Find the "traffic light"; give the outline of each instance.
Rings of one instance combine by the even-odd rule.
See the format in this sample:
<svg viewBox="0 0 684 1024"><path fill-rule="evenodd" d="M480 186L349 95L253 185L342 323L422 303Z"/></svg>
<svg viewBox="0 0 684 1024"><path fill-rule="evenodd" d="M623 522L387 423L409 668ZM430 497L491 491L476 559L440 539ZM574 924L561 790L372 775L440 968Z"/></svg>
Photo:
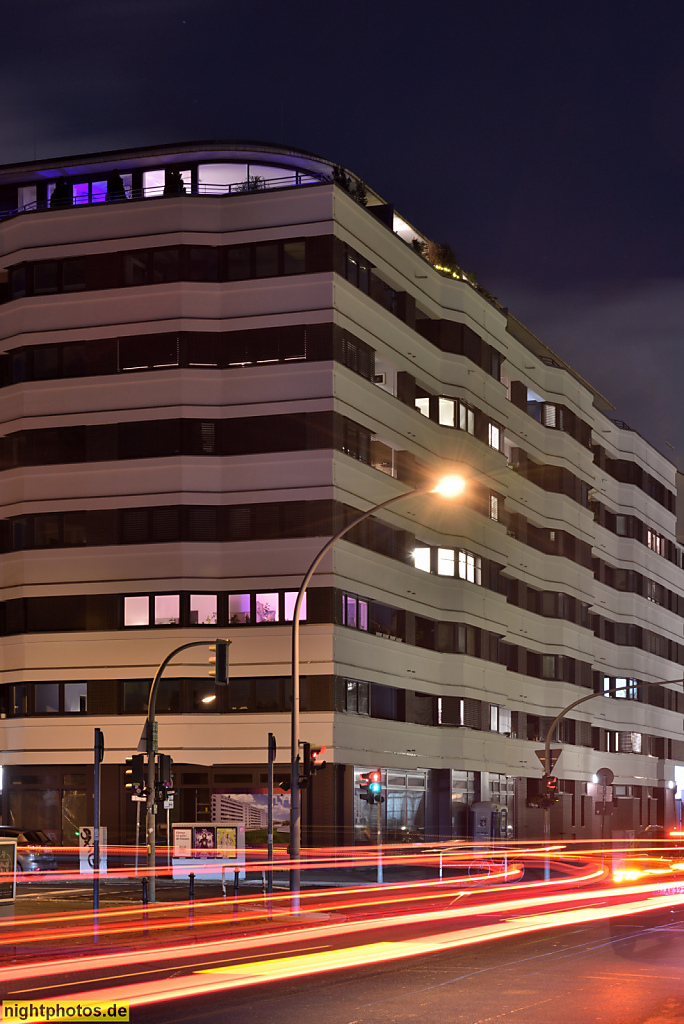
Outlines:
<svg viewBox="0 0 684 1024"><path fill-rule="evenodd" d="M527 806L535 806L547 809L553 806L559 800L558 783L558 778L554 776L544 775L542 778L542 791L535 797L528 799Z"/></svg>
<svg viewBox="0 0 684 1024"><path fill-rule="evenodd" d="M172 784L172 779L171 768L173 761L171 757L168 754L158 753L158 777L157 781L161 787L171 788Z"/></svg>
<svg viewBox="0 0 684 1024"><path fill-rule="evenodd" d="M218 639L209 647L209 675L213 677L218 685L226 685L228 680L228 648L230 641Z"/></svg>
<svg viewBox="0 0 684 1024"><path fill-rule="evenodd" d="M309 785L310 781L314 774L325 766L324 757L326 749L326 745L318 746L313 746L307 742L302 742L302 775L300 778L300 786L305 787Z"/></svg>
<svg viewBox="0 0 684 1024"><path fill-rule="evenodd" d="M361 791L360 798L370 804L384 802L384 797L382 794L382 775L380 769L374 769L366 773L361 773L360 778Z"/></svg>
<svg viewBox="0 0 684 1024"><path fill-rule="evenodd" d="M144 754L137 754L126 759L125 776L125 788L141 791L145 788L145 758Z"/></svg>

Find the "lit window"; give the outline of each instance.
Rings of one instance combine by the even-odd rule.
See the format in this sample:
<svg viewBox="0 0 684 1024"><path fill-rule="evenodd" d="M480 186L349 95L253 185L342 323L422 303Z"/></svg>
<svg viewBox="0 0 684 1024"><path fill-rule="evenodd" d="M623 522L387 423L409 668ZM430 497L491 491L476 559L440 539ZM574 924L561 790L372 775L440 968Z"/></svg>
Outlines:
<svg viewBox="0 0 684 1024"><path fill-rule="evenodd" d="M497 705L490 705L490 731L498 732L499 726L499 709Z"/></svg>
<svg viewBox="0 0 684 1024"><path fill-rule="evenodd" d="M351 628L357 628L364 631L368 631L368 602L360 599L352 595L345 594L343 597L343 624Z"/></svg>
<svg viewBox="0 0 684 1024"><path fill-rule="evenodd" d="M499 707L499 722L498 731L502 734L511 734L512 730L512 713L510 709L503 708Z"/></svg>
<svg viewBox="0 0 684 1024"><path fill-rule="evenodd" d="M459 429L463 430L471 434L474 434L475 428L475 423L474 410L462 403L459 403Z"/></svg>
<svg viewBox="0 0 684 1024"><path fill-rule="evenodd" d="M665 538L661 535L649 528L647 531L647 546L656 553L663 556L665 552Z"/></svg>
<svg viewBox="0 0 684 1024"><path fill-rule="evenodd" d="M256 623L273 622L279 621L278 608L278 593L256 594Z"/></svg>
<svg viewBox="0 0 684 1024"><path fill-rule="evenodd" d="M87 709L87 683L85 682L68 682L64 684L64 713L86 713Z"/></svg>
<svg viewBox="0 0 684 1024"><path fill-rule="evenodd" d="M481 586L481 558L467 551L460 550L458 554L458 577Z"/></svg>
<svg viewBox="0 0 684 1024"><path fill-rule="evenodd" d="M431 570L431 549L428 547L415 548L413 554L415 567L420 570L429 573Z"/></svg>
<svg viewBox="0 0 684 1024"><path fill-rule="evenodd" d="M73 204L76 205L87 204L89 201L89 184L87 183L74 183L73 188Z"/></svg>
<svg viewBox="0 0 684 1024"><path fill-rule="evenodd" d="M429 397L415 398L415 408L425 417L429 418L430 414L429 403Z"/></svg>
<svg viewBox="0 0 684 1024"><path fill-rule="evenodd" d="M455 554L453 549L446 549L438 548L437 570L439 575L448 576L454 576L455 572Z"/></svg>
<svg viewBox="0 0 684 1024"><path fill-rule="evenodd" d="M451 427L455 427L455 403L453 399L439 397L438 414L439 424Z"/></svg>
<svg viewBox="0 0 684 1024"><path fill-rule="evenodd" d="M497 521L499 520L499 500L498 496L494 494L490 494L489 501L489 515L492 520Z"/></svg>
<svg viewBox="0 0 684 1024"><path fill-rule="evenodd" d="M124 597L124 626L149 626L149 598L146 596Z"/></svg>
<svg viewBox="0 0 684 1024"><path fill-rule="evenodd" d="M285 592L284 598L285 612L285 621L289 622L293 620L294 614L294 610L298 592ZM299 621L306 621L307 613L307 594L304 592L299 614Z"/></svg>
<svg viewBox="0 0 684 1024"><path fill-rule="evenodd" d="M180 598L178 594L173 595L157 595L154 599L154 613L155 625L177 625L180 621Z"/></svg>
<svg viewBox="0 0 684 1024"><path fill-rule="evenodd" d="M216 624L217 620L217 596L214 594L206 594L200 595L190 594L190 625L203 625Z"/></svg>
<svg viewBox="0 0 684 1024"><path fill-rule="evenodd" d="M553 655L542 655L542 678L547 679L555 679L557 674L556 669L556 657Z"/></svg>
<svg viewBox="0 0 684 1024"><path fill-rule="evenodd" d="M231 625L242 624L249 624L251 620L251 600L249 594L231 594L229 597L229 621Z"/></svg>
<svg viewBox="0 0 684 1024"><path fill-rule="evenodd" d="M98 181L96 182L92 182L91 189L91 200L93 203L104 202L106 198L107 188L107 181Z"/></svg>
<svg viewBox="0 0 684 1024"><path fill-rule="evenodd" d="M557 424L557 407L553 404L546 403L543 407L543 425L550 428L556 428Z"/></svg>
<svg viewBox="0 0 684 1024"><path fill-rule="evenodd" d="M500 450L501 444L501 436L502 434L501 429L497 424L490 422L488 428L488 442L491 447L497 450Z"/></svg>
<svg viewBox="0 0 684 1024"><path fill-rule="evenodd" d="M145 171L143 174L143 193L145 197L150 196L162 196L165 184L165 171L161 169L159 170Z"/></svg>

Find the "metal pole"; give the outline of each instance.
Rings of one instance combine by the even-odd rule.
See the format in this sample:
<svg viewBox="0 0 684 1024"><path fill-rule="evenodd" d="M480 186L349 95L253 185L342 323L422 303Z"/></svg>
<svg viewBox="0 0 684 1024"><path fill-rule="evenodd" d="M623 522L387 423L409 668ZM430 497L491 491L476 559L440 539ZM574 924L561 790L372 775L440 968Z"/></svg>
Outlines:
<svg viewBox="0 0 684 1024"><path fill-rule="evenodd" d="M267 834L268 852L268 874L267 891L269 896L268 903L268 916L271 917L272 909L272 905L271 896L273 892L273 806L274 762L276 754L276 742L273 734L269 732L268 737L268 830Z"/></svg>
<svg viewBox="0 0 684 1024"><path fill-rule="evenodd" d="M146 783L146 829L148 886L149 902L156 903L156 881L155 877L156 859L156 815L157 809L155 795L155 762L158 749L157 724L155 720L156 700L164 669L176 654L188 649L201 646L209 646L217 642L209 639L184 644L171 651L162 662L157 670L150 689L146 727L147 776Z"/></svg>
<svg viewBox="0 0 684 1024"><path fill-rule="evenodd" d="M397 502L413 496L434 492L432 487L421 487L395 496L373 506L353 519L324 545L315 557L305 575L297 596L293 612L292 635L292 683L291 740L290 863L291 914L299 913L301 839L301 803L299 787L299 740L300 684L299 668L300 656L300 613L304 595L311 579L318 565L335 543L354 527L375 513Z"/></svg>
<svg viewBox="0 0 684 1024"><path fill-rule="evenodd" d="M136 821L135 844L135 876L138 877L139 849L140 818L140 813L141 801L137 800L136 803Z"/></svg>
<svg viewBox="0 0 684 1024"><path fill-rule="evenodd" d="M381 809L382 805L379 800L377 803L377 884L383 884L382 843L382 832Z"/></svg>
<svg viewBox="0 0 684 1024"><path fill-rule="evenodd" d="M94 819L93 872L93 909L94 913L93 926L95 940L97 940L97 916L99 909L99 879L100 857L100 799L101 777L101 763L104 751L104 740L103 733L99 728L95 728L94 735Z"/></svg>

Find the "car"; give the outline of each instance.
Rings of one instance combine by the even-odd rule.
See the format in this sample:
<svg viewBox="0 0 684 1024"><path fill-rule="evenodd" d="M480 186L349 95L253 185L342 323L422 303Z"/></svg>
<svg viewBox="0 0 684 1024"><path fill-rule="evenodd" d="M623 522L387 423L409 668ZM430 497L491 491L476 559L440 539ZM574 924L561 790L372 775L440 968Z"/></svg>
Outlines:
<svg viewBox="0 0 684 1024"><path fill-rule="evenodd" d="M57 870L58 866L49 837L41 830L27 830L4 826L0 826L0 838L17 839L17 872L44 872Z"/></svg>

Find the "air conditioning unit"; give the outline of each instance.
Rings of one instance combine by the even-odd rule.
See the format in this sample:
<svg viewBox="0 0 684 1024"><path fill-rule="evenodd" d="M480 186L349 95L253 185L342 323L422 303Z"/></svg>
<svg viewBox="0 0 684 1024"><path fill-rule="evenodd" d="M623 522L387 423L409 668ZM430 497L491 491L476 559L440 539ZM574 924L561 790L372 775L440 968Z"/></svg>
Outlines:
<svg viewBox="0 0 684 1024"><path fill-rule="evenodd" d="M380 385L386 385L386 375L385 371L380 373L374 374L373 379L373 383Z"/></svg>

